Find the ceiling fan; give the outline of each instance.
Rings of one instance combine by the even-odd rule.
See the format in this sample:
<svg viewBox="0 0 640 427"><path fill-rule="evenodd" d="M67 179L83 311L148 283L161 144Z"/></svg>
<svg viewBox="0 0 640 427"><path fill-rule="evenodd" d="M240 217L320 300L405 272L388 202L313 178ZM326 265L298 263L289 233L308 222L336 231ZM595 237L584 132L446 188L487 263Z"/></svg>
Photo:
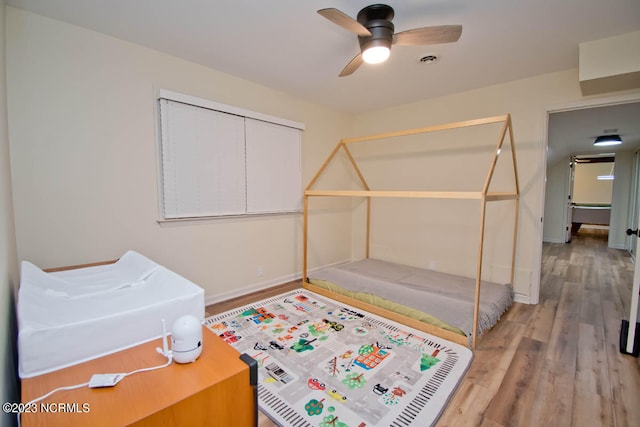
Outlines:
<svg viewBox="0 0 640 427"><path fill-rule="evenodd" d="M346 65L339 75L341 77L349 75L356 71L363 62L372 63L384 62L389 56L392 44L401 45L424 45L457 42L462 32L462 25L446 25L418 28L400 32L394 34L394 26L391 21L394 16L394 9L390 6L382 4L375 4L366 7L359 11L356 20L335 8L329 8L318 10L319 14L332 22L357 35L360 46L361 52Z"/></svg>

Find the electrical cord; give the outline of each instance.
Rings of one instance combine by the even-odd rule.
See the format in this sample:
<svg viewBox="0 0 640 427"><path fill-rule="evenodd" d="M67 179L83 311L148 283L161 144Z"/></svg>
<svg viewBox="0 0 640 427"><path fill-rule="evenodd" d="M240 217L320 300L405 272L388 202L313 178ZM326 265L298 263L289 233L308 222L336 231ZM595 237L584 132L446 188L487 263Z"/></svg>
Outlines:
<svg viewBox="0 0 640 427"><path fill-rule="evenodd" d="M125 374L123 374L124 376L125 377L138 373L150 371L167 367L167 366L172 365L171 364L173 360L173 356L171 355L167 355L169 356L166 356L168 360L165 364L152 367L142 368L135 370Z"/></svg>
<svg viewBox="0 0 640 427"><path fill-rule="evenodd" d="M59 387L37 398L33 399L25 404L24 407L27 408L49 397L55 393L61 391L78 389L87 386L89 386L90 382L87 382L79 384ZM153 366L154 367L141 368L127 373L121 374L116 374L122 376L116 381L118 382L127 377L137 373L146 372L155 370L167 367L173 362L173 357L170 353L164 356L167 357L167 362L161 365ZM21 427L20 412L17 412L17 421L18 427Z"/></svg>

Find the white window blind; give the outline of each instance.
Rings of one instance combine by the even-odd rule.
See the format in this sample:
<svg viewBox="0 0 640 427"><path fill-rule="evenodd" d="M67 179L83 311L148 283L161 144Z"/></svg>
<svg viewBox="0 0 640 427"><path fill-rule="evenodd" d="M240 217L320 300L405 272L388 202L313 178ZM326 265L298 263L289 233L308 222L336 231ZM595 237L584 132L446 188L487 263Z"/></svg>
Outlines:
<svg viewBox="0 0 640 427"><path fill-rule="evenodd" d="M247 192L247 213L258 213L301 210L302 190L300 156L301 136L299 130L270 123L247 118L245 122L246 140Z"/></svg>
<svg viewBox="0 0 640 427"><path fill-rule="evenodd" d="M160 98L162 189L162 216L166 219L191 218L300 211L302 194L300 157L301 147L301 129L264 121L264 115L260 115L260 120L236 114L239 110L234 108L234 114L201 106L191 96L187 100ZM214 104L215 108L220 108L221 104Z"/></svg>

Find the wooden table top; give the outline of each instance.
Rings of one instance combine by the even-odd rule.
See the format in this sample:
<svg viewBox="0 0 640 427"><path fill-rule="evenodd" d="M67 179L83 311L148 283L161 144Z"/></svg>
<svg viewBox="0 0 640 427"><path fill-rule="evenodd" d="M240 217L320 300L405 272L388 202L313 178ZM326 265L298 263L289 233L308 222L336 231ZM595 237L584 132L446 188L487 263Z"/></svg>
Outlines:
<svg viewBox="0 0 640 427"><path fill-rule="evenodd" d="M68 425L91 420L87 425L126 425L146 417L200 392L245 370L247 378L245 383L249 384L249 370L247 365L239 359L240 354L208 329L203 326L203 352L195 362L188 364L173 363L169 366L161 369L133 374L120 381L116 386L108 388L90 388L86 386L78 389L60 391L31 407L35 414L24 413L21 418L23 427L36 426ZM116 353L46 374L22 380L22 402L28 402L57 388L88 382L93 374L104 373L125 373L166 363L166 358L156 351L156 347L162 347L161 339L157 339ZM48 409L52 412L44 413Z"/></svg>

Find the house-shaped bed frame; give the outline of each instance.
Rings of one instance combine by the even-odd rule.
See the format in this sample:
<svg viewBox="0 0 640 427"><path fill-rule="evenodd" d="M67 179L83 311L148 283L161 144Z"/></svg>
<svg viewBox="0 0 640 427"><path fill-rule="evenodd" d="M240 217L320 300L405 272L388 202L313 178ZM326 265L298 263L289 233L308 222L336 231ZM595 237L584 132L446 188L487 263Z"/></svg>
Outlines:
<svg viewBox="0 0 640 427"><path fill-rule="evenodd" d="M305 189L303 203L303 287L313 291L418 329L464 345L468 345L468 338L426 323L421 322L388 310L371 305L324 289L308 282L308 241L309 197L366 197L366 257L369 258L371 206L371 198L458 199L478 200L480 207L480 229L478 239L477 265L475 281L475 299L472 338L472 348L475 349L478 337L478 322L483 251L485 232L485 223L486 203L494 201L513 200L515 215L512 252L510 285L513 286L515 266L519 204L519 186L513 133L510 114L491 117L366 136L343 139L336 146ZM497 144L482 190L476 191L393 191L371 189L361 171L348 146L353 144L376 140L393 138L474 126L486 125L495 123L504 123ZM359 190L314 190L313 187L340 150L344 151L363 188ZM513 179L514 189L510 192L489 192L490 186L503 144L508 132L513 170Z"/></svg>

